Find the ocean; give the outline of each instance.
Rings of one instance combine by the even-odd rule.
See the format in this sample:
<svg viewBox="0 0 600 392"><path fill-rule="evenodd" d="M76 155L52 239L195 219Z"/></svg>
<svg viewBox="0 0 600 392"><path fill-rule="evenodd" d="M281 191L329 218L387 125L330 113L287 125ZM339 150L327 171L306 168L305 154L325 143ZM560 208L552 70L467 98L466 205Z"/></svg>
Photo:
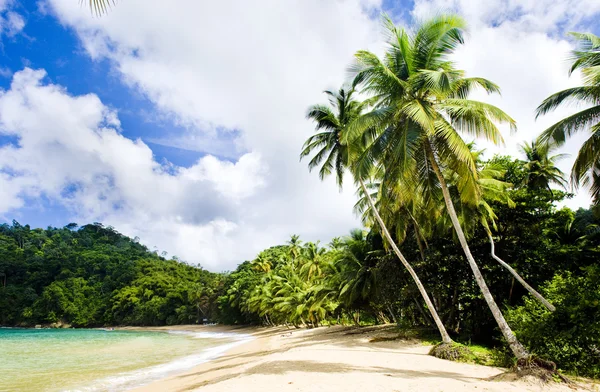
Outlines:
<svg viewBox="0 0 600 392"><path fill-rule="evenodd" d="M0 391L124 391L186 370L217 357L230 348L249 339L248 335L225 333L175 331L156 332L136 331L110 331L94 329L32 329L0 328Z"/></svg>

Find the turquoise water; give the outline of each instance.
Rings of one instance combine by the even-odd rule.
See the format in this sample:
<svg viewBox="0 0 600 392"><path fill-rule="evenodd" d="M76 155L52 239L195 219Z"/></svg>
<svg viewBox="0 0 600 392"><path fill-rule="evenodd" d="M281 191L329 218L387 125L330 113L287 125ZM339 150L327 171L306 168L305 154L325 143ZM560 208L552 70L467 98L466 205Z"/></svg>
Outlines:
<svg viewBox="0 0 600 392"><path fill-rule="evenodd" d="M114 331L76 329L0 329L0 391L120 391L130 389L187 369L217 356L246 337L241 335L185 332L158 332Z"/></svg>

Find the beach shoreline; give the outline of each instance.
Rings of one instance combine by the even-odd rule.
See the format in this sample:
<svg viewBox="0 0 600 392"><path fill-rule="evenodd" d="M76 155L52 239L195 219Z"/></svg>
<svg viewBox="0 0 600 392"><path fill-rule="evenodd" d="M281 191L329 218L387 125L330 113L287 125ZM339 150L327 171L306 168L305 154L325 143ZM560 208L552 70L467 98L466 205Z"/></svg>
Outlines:
<svg viewBox="0 0 600 392"><path fill-rule="evenodd" d="M226 350L219 355L195 366L187 370L133 389L131 391L143 392L156 391L191 390L201 386L195 385L204 381L204 377L194 377L200 374L210 373L211 377L222 377L218 364L224 361L230 366L242 365L240 361L234 360L240 356L259 356L271 346L271 339L276 336L289 333L289 329L285 327L230 326L216 324L218 325L182 325L151 327L115 327L115 330L127 331L170 332L178 331L191 333L230 334L240 335L244 337L238 344Z"/></svg>
<svg viewBox="0 0 600 392"><path fill-rule="evenodd" d="M490 381L494 377L506 371L500 368L441 360L427 355L430 347L418 341L403 341L399 340L375 341L387 333L385 328L324 327L312 329L291 329L284 327L261 328L255 327L200 326L173 326L141 329L161 331L176 330L195 332L217 332L250 334L254 338L224 352L218 357L185 371L134 389L135 392L192 391L212 392L231 391L311 391L444 391L448 392L463 391L513 392L522 391L573 391L569 386L551 383L544 385L535 380Z"/></svg>

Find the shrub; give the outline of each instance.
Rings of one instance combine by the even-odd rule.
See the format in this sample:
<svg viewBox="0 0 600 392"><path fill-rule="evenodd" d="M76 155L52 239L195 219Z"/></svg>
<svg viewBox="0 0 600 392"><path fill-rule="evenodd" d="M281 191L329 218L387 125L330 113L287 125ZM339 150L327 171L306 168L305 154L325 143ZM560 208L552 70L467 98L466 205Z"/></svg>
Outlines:
<svg viewBox="0 0 600 392"><path fill-rule="evenodd" d="M533 298L526 298L524 305L509 310L506 315L519 339L537 355L556 362L559 368L579 375L597 378L600 377L600 264L585 268L583 276L576 276L571 273L558 274L542 289L543 295L558 308L553 312L549 312Z"/></svg>

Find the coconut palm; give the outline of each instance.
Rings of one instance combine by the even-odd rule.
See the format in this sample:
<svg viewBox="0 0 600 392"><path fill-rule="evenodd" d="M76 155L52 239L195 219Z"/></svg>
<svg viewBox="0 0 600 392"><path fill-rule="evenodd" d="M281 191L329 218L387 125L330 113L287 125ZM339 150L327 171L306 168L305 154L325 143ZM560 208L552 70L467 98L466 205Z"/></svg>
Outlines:
<svg viewBox="0 0 600 392"><path fill-rule="evenodd" d="M590 33L570 33L578 41L578 47L573 53L570 74L579 69L583 75L584 85L564 90L554 94L544 100L536 110L536 118L552 111L564 104L579 103L589 107L559 121L544 131L540 136L541 142L559 146L563 145L569 137L580 131L587 131L590 135L580 148L572 168L571 183L576 188L581 185L589 186L595 206L600 204L600 38Z"/></svg>
<svg viewBox="0 0 600 392"><path fill-rule="evenodd" d="M556 166L556 162L565 156L564 154L549 155L556 149L556 146L542 143L536 140L529 143L525 143L520 147L526 158L525 168L527 175L525 179L525 185L531 189L548 189L552 195L551 183L557 185L566 189L566 183L564 177L564 173Z"/></svg>
<svg viewBox="0 0 600 392"><path fill-rule="evenodd" d="M492 229L496 229L495 222L497 218L489 202L500 203L515 206L506 189L513 185L500 180L504 174L504 169L497 164L483 163L481 157L484 151L475 149L474 143L469 144L477 170L477 181L482 195L478 205L461 202L459 184L460 180L455 172L446 169L444 175L455 205L460 223L467 237L474 235L477 228L483 226L490 242L492 258L502 266L538 300L549 310L554 311L555 307L530 285L508 264L495 254L495 246ZM393 207L393 214L395 221L402 220L411 224L414 229L416 240L424 259L423 245L430 238L452 227L452 223L442 212L439 204L424 205L421 195L403 187L396 187L393 192L386 196L386 204ZM398 231L405 234L408 225L404 223L405 227ZM401 221L396 227L402 227Z"/></svg>
<svg viewBox="0 0 600 392"><path fill-rule="evenodd" d="M263 254L261 252L252 262L253 269L256 271L260 271L266 273L268 273L272 268L272 264L270 260Z"/></svg>
<svg viewBox="0 0 600 392"><path fill-rule="evenodd" d="M346 125L358 118L365 108L365 104L359 102L353 98L354 90L343 87L336 92L328 90L324 92L328 97L330 105L312 105L307 112L307 118L316 122L316 131L321 131L309 137L305 143L300 155L301 159L314 154L308 165L310 171L320 165L319 178L322 180L330 174L335 173L337 185L341 188L343 184L343 177L349 160L350 148L346 143L342 143L341 132Z"/></svg>
<svg viewBox="0 0 600 392"><path fill-rule="evenodd" d="M449 170L456 173L460 201L477 206L481 199L481 189L478 182L476 164L467 143L461 138L461 133L484 138L495 143L503 142L497 123L506 123L515 130L515 121L501 110L490 104L468 99L469 93L476 87L482 88L489 93L499 92L499 87L484 78L466 78L463 71L456 69L449 57L463 41L465 22L458 16L440 15L422 23L412 32L396 27L389 18L384 18L389 39L387 51L382 59L367 51L357 51L355 63L351 69L355 76L353 85L361 87L363 93L375 100L372 110L350 125L345 136L348 142L360 138L371 140L369 147L356 159L356 176L366 175L376 166L384 167L383 187L394 186L400 181L414 194L423 195L425 204L443 199L453 227L485 300L515 356L519 359L529 358L529 354L517 339L494 300L471 252L461 225L443 172Z"/></svg>
<svg viewBox="0 0 600 392"><path fill-rule="evenodd" d="M302 248L301 257L301 263L300 274L304 277L309 281L322 275L322 270L323 258L326 252L326 248L320 247L318 243L309 242Z"/></svg>
<svg viewBox="0 0 600 392"><path fill-rule="evenodd" d="M371 192L370 195L371 199L375 200L375 205L386 226L395 228L395 236L398 241L404 241L411 228L413 229L414 238L418 246L422 261L425 261L425 248L427 245L425 232L431 231L431 225L427 225L427 222L433 222L439 215L438 211L427 210L418 194L404 194L401 192L395 192L396 187L386 187L382 188L382 183L377 180L364 185L366 189ZM363 223L368 227L373 225L374 214L370 207L368 198L364 191L361 189L358 190L358 200L354 207L355 212L361 215ZM421 219L425 217L428 219Z"/></svg>
<svg viewBox="0 0 600 392"><path fill-rule="evenodd" d="M365 300L375 297L377 288L377 273L374 267L378 259L382 255L377 251L372 249L371 245L367 239L364 230L352 230L349 236L343 239L344 246L343 251L337 255L335 262L339 270L339 297L348 307L358 299Z"/></svg>
<svg viewBox="0 0 600 392"><path fill-rule="evenodd" d="M299 235L292 235L287 243L288 247L288 251L290 258L294 261L300 256L302 240L301 242Z"/></svg>
<svg viewBox="0 0 600 392"><path fill-rule="evenodd" d="M357 120L367 105L358 103L353 98L354 90L342 87L337 93L325 91L330 98L331 107L323 105L315 105L309 108L307 118L316 122L316 130L320 132L310 137L306 142L301 153L301 159L308 156L317 151L309 163L310 171L322 164L319 173L321 180L335 171L337 182L340 187L343 183L344 171L349 168L351 161L351 156L355 155L354 150L358 144L351 146L344 142L343 135L350 124ZM452 341L417 274L400 251L375 207L375 203L367 191L364 180L367 176L355 176L356 180L367 197L367 201L386 239L401 262L408 271L415 282L438 328L444 343L451 343ZM353 168L353 174L358 172Z"/></svg>

